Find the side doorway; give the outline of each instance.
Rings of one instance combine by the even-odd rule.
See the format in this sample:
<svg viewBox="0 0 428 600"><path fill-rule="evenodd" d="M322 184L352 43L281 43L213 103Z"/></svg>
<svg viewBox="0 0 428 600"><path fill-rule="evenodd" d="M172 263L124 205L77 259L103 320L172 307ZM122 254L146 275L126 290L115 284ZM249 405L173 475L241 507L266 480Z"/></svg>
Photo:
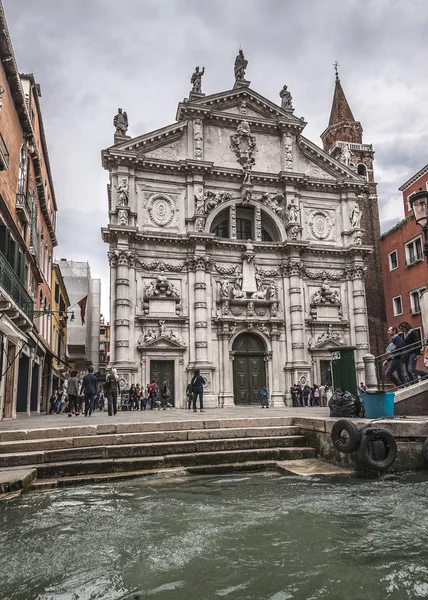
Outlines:
<svg viewBox="0 0 428 600"><path fill-rule="evenodd" d="M171 396L168 401L175 407L174 363L174 360L150 360L150 381L155 380L159 387L160 393L162 392L163 386L165 381L168 381L169 388L171 392Z"/></svg>

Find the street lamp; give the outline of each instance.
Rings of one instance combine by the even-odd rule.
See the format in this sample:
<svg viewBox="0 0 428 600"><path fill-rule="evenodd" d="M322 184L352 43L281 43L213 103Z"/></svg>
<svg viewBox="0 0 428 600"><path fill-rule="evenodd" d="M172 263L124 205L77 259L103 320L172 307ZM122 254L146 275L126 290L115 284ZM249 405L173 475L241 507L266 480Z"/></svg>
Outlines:
<svg viewBox="0 0 428 600"><path fill-rule="evenodd" d="M424 191L421 187L419 191L411 195L409 198L410 205L415 217L416 223L423 229L424 235L424 255L428 262L428 191Z"/></svg>
<svg viewBox="0 0 428 600"><path fill-rule="evenodd" d="M71 315L70 320L70 322L74 322L75 318L74 313L74 311L57 311L45 309L46 310L37 310L33 311L32 315L33 319L41 316L46 315L50 316L54 314L58 314L63 317L67 319L69 314Z"/></svg>

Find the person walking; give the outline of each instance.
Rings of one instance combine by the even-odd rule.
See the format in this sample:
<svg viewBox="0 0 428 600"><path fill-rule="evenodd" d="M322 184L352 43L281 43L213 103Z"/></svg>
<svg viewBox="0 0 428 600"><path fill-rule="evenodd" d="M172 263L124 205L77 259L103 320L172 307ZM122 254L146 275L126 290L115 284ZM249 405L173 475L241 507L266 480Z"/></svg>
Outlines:
<svg viewBox="0 0 428 600"><path fill-rule="evenodd" d="M200 375L200 370L195 368L193 377L191 382L192 386L193 396L193 412L197 412L197 407L196 409L197 402L198 396L199 398L200 412L205 412L203 405L203 387L206 383L205 378Z"/></svg>
<svg viewBox="0 0 428 600"><path fill-rule="evenodd" d="M106 381L104 387L105 394L107 399L108 413L109 417L117 414L117 397L119 389L119 380L117 375L117 371L114 367L107 376Z"/></svg>
<svg viewBox="0 0 428 600"><path fill-rule="evenodd" d="M68 387L67 387L69 403L69 411L68 416L71 417L74 413L77 417L79 415L78 404L79 381L77 376L79 371L73 370L68 380Z"/></svg>
<svg viewBox="0 0 428 600"><path fill-rule="evenodd" d="M404 346L404 340L399 334L397 328L390 326L388 329L388 335L390 339L390 342L386 348L388 355L386 359L382 364L387 367L385 373L388 379L396 386L405 385L407 382L407 376L402 353L396 351ZM395 372L397 376L394 375Z"/></svg>
<svg viewBox="0 0 428 600"><path fill-rule="evenodd" d="M310 389L309 385L305 385L302 392L303 400L303 405L306 407L308 407L309 402Z"/></svg>
<svg viewBox="0 0 428 600"><path fill-rule="evenodd" d="M417 368L417 362L422 350L422 344L419 331L417 329L413 329L409 323L404 321L399 324L399 328L405 337L401 355L406 369L409 382L417 382L418 376L424 378L428 376L428 372Z"/></svg>
<svg viewBox="0 0 428 600"><path fill-rule="evenodd" d="M92 415L94 407L94 402L98 387L97 379L94 374L94 368L91 364L88 368L88 373L84 376L82 384L82 388L84 392L85 404L85 417Z"/></svg>
<svg viewBox="0 0 428 600"><path fill-rule="evenodd" d="M190 381L187 385L186 390L187 406L188 410L190 410L192 406L193 393L192 384Z"/></svg>
<svg viewBox="0 0 428 600"><path fill-rule="evenodd" d="M161 396L162 400L162 407L164 411L168 408L172 409L172 405L169 401L169 400L171 396L171 392L169 386L169 381L165 379L164 383Z"/></svg>
<svg viewBox="0 0 428 600"><path fill-rule="evenodd" d="M327 405L326 387L323 383L319 388L320 396L320 403L322 407L326 407Z"/></svg>
<svg viewBox="0 0 428 600"><path fill-rule="evenodd" d="M314 384L312 390L311 402L311 406L316 407L320 406L320 393L318 385Z"/></svg>

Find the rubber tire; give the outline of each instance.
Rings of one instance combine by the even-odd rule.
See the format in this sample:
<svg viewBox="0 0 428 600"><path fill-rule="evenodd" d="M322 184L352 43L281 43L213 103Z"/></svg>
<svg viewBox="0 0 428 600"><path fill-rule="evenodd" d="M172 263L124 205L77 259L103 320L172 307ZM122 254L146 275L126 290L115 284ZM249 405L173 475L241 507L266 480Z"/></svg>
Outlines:
<svg viewBox="0 0 428 600"><path fill-rule="evenodd" d="M358 463L370 470L379 471L384 471L390 468L395 461L397 456L397 445L394 437L390 432L382 429L367 427L361 433L361 442L358 451ZM369 443L376 440L378 440L383 442L386 453L385 459L377 460L369 454Z"/></svg>
<svg viewBox="0 0 428 600"><path fill-rule="evenodd" d="M425 462L426 463L428 464L428 438L426 438L423 444L422 450L422 454Z"/></svg>
<svg viewBox="0 0 428 600"><path fill-rule="evenodd" d="M351 453L356 451L360 445L361 437L360 432L354 422L344 419L342 419L335 422L331 431L331 440L335 449L342 453ZM342 440L341 435L343 431L346 431L348 435L348 439L345 441Z"/></svg>

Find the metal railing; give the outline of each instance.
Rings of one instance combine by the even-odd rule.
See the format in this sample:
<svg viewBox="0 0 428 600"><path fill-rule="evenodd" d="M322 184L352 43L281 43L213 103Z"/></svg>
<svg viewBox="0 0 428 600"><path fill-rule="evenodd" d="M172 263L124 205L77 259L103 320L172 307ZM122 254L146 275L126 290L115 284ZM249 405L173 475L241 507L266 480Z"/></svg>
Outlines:
<svg viewBox="0 0 428 600"><path fill-rule="evenodd" d="M8 261L2 252L0 252L0 288L3 288L5 291L22 311L31 319L32 317L34 306L34 302Z"/></svg>
<svg viewBox="0 0 428 600"><path fill-rule="evenodd" d="M406 345L391 351L375 357L376 372L379 389L385 390L386 385L391 392L398 390L420 381L428 380L428 371L424 366L424 371L416 366L414 379L410 378L408 366L410 354L415 354L418 360L424 353L425 347L428 346L428 341L421 340L412 344ZM385 374L390 362L395 359L399 359L396 366L401 369L401 374L405 381L398 386ZM399 381L398 373L395 371L391 374Z"/></svg>
<svg viewBox="0 0 428 600"><path fill-rule="evenodd" d="M373 149L371 144L347 143L349 142L340 141L336 141L334 145L330 148L329 153L330 154L332 154L335 149L338 148L342 149L346 147L347 147L351 150L362 151L367 151L372 152Z"/></svg>

